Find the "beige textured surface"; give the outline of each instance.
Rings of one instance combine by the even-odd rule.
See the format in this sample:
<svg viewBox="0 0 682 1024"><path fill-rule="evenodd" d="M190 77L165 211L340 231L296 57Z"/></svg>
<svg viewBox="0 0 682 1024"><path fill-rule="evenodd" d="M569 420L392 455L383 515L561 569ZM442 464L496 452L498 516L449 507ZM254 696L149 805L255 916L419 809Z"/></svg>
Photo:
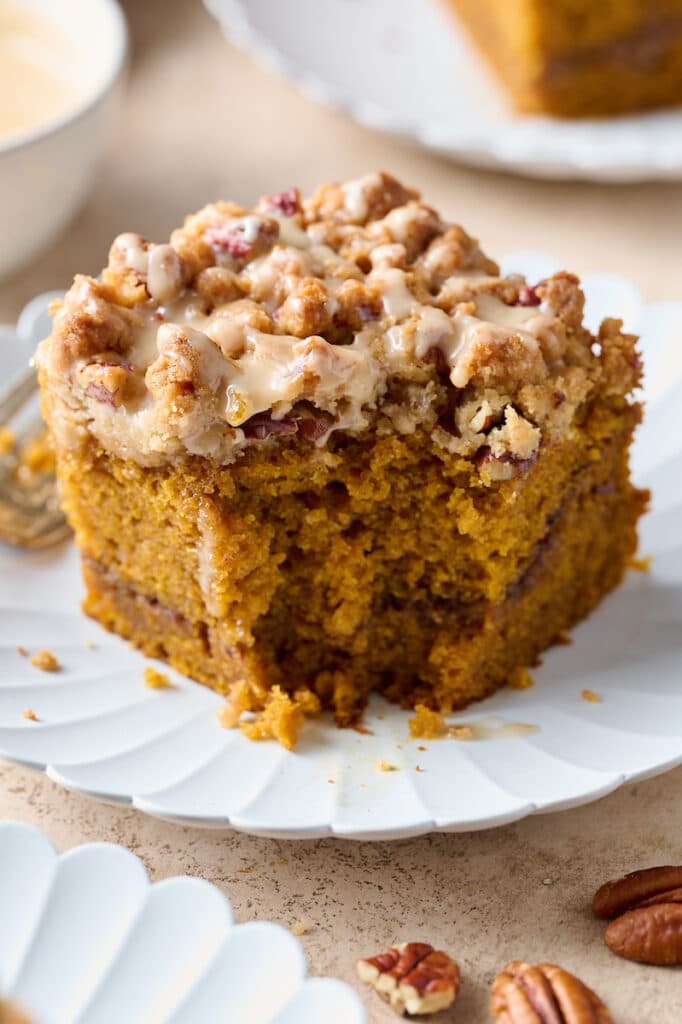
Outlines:
<svg viewBox="0 0 682 1024"><path fill-rule="evenodd" d="M364 844L338 840L287 842L166 825L132 811L115 809L63 791L41 776L0 764L0 815L41 826L61 850L85 841L105 840L121 843L139 855L155 879L185 873L200 875L221 887L230 898L238 921L266 918L290 927L298 921L311 927L300 939L313 973L337 975L355 985L354 962L360 956L371 955L399 940L426 940L449 951L460 963L464 981L456 1013L438 1018L439 1023L484 1024L487 1019L488 988L498 968L510 958L557 961L578 973L604 997L618 1024L678 1024L682 1019L682 970L644 967L616 959L600 941L604 925L592 918L588 903L600 883L635 866L681 861L682 768L663 777L631 786L596 804L557 815L540 816L504 828L466 835L439 835L394 843ZM363 991L372 1024L397 1020L370 991Z"/></svg>
<svg viewBox="0 0 682 1024"><path fill-rule="evenodd" d="M618 1024L678 1024L682 1018L682 975L680 971L638 967L613 958L600 943L601 925L590 917L588 902L597 884L623 871L656 863L682 861L682 769L624 790L592 806L474 835L429 837L392 844L364 845L338 841L291 843L179 828L67 794L42 777L0 764L0 817L32 822L45 830L62 850L84 841L108 839L125 844L141 856L155 879L178 873L198 874L218 884L229 895L239 920L262 918L311 926L301 939L314 973L334 974L355 983L353 961L402 939L430 941L451 951L463 966L464 986L456 1012L438 1019L480 1024L487 1020L487 988L496 970L510 957L555 960L580 973L608 1001ZM616 187L536 183L463 169L366 130L309 103L228 47L197 3L186 0L128 0L134 36L134 56L123 116L95 194L66 236L29 271L0 286L0 320L12 319L25 301L38 291L66 285L75 270L98 271L114 234L130 228L161 239L184 212L220 195L246 201L295 183L307 189L320 179L344 178L382 165L422 188L430 201L470 227L496 256L517 248L549 249L576 270L614 270L631 276L652 300L679 297L682 184ZM372 1024L396 1019L372 994L365 995Z"/></svg>

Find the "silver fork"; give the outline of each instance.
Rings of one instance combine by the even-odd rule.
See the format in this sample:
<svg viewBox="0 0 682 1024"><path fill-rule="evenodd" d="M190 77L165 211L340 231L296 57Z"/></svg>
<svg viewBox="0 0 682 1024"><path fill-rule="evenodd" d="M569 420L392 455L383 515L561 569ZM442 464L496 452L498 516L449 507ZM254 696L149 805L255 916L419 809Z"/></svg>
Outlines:
<svg viewBox="0 0 682 1024"><path fill-rule="evenodd" d="M35 369L30 365L14 375L6 385L0 389L0 427L14 428L14 422L18 421L14 442L0 459L0 542L31 548L42 548L63 540L70 532L60 505L56 478L52 471L31 470L21 459L27 444L36 439L45 428L38 412L31 409L37 395L37 379ZM48 331L47 306L56 294L51 293L33 300L20 316L17 326L17 334L23 343L33 349L42 335Z"/></svg>

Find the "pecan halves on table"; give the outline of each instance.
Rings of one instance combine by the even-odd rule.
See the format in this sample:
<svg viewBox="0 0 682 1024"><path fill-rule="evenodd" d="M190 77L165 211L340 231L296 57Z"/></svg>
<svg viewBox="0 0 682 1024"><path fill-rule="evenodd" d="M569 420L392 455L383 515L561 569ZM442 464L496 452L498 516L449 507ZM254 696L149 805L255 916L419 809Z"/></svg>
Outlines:
<svg viewBox="0 0 682 1024"><path fill-rule="evenodd" d="M613 1019L606 1007L595 993L573 974L556 965L546 963L533 965L520 961L511 961L498 975L493 983L490 1011L497 1024L614 1024Z"/></svg>
<svg viewBox="0 0 682 1024"><path fill-rule="evenodd" d="M622 878L606 883L595 894L592 906L596 917L612 920L604 935L605 943L612 952L627 959L649 964L664 966L682 965L682 866L660 866L630 873Z"/></svg>
<svg viewBox="0 0 682 1024"><path fill-rule="evenodd" d="M399 1013L418 1015L435 1013L450 1006L456 999L460 986L460 974L458 966L446 953L436 950L428 943L405 943L393 947L374 957L357 961L357 972L361 980L369 984Z"/></svg>

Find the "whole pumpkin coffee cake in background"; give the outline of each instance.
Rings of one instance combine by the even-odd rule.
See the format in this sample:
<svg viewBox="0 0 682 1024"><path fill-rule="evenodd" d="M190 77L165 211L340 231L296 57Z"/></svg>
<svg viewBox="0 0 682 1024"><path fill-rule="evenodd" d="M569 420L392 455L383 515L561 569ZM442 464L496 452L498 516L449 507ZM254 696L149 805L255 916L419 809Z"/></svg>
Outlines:
<svg viewBox="0 0 682 1024"><path fill-rule="evenodd" d="M496 74L511 93L516 106L523 112L546 113L563 117L606 116L682 103L682 0L612 0L608 3L586 0L446 0L457 13Z"/></svg>
<svg viewBox="0 0 682 1024"><path fill-rule="evenodd" d="M394 178L380 172L345 184L323 185L304 203L295 189L263 198L252 212L225 201L204 207L160 245L128 233L115 239L102 279L80 276L54 312L54 329L37 353L44 411L54 438L64 502L82 556L86 612L145 651L226 695L225 725L252 711L242 726L251 737L274 736L291 747L305 714L329 707L342 725L356 723L372 689L409 708L419 704L443 711L464 707L508 682L618 584L636 547L636 524L647 499L629 480L628 447L642 411L631 395L642 372L633 337L622 333L619 320L605 320L596 338L583 326L583 297L577 278L565 272L531 285L518 276L505 277L463 229L446 221Z"/></svg>

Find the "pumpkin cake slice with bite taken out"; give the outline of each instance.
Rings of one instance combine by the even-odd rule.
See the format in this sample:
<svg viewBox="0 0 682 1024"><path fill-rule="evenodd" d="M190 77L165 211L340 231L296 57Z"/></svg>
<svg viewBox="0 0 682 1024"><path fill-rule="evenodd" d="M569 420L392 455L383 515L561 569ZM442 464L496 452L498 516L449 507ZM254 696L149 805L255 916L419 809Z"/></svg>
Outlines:
<svg viewBox="0 0 682 1024"><path fill-rule="evenodd" d="M341 725L356 723L372 690L409 708L419 704L446 712L480 699L504 684L617 586L636 547L636 524L647 498L629 482L628 449L642 410L631 396L642 372L634 341L616 320L606 320L595 338L583 324L583 295L575 276L562 272L535 285L501 272L462 228L447 221L387 173L322 187L303 203L296 190L266 197L251 211L225 201L204 207L158 246L132 233L117 237L100 280L81 276L54 311L53 333L38 349L43 408L54 439L65 506L82 556L87 613L144 650L225 695L224 725L251 711L242 727L253 737L272 736L291 747L306 714L330 708Z"/></svg>

